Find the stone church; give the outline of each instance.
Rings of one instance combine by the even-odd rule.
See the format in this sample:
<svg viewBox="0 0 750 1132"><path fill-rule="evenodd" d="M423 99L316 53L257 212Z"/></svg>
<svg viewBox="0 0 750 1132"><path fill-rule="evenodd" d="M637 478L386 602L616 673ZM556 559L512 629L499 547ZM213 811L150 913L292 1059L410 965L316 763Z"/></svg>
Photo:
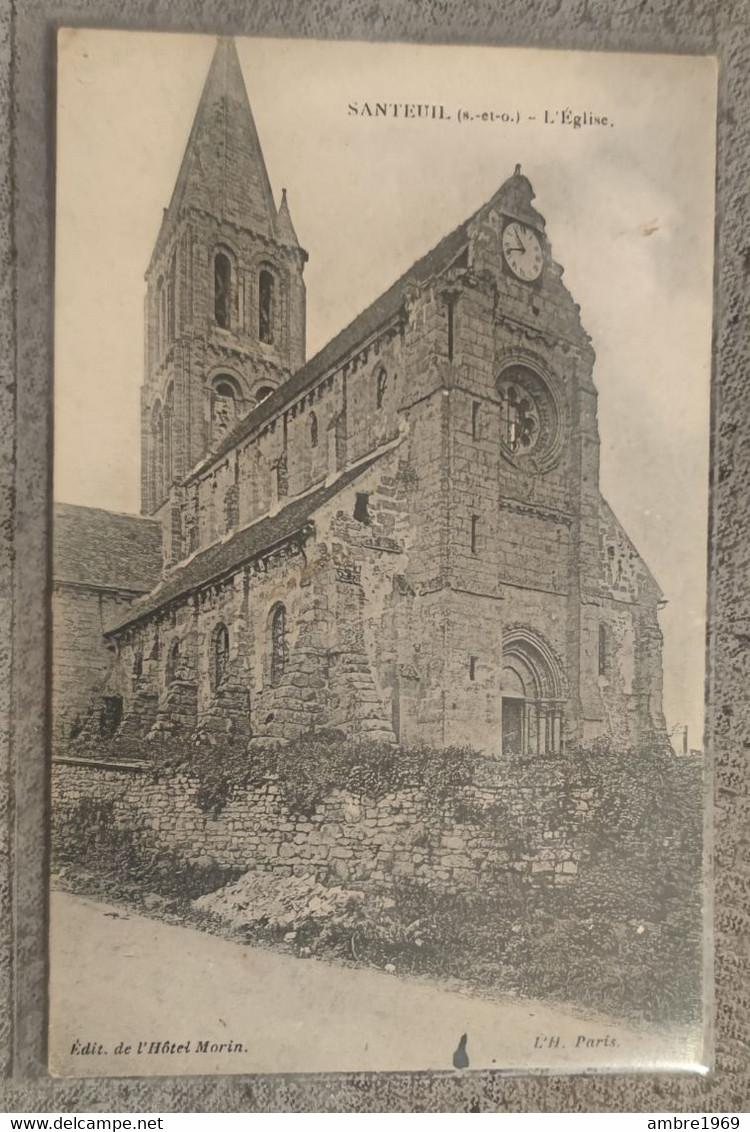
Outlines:
<svg viewBox="0 0 750 1132"><path fill-rule="evenodd" d="M255 741L284 740L321 727L408 743L467 744L489 754L512 752L541 756L605 736L631 745L662 728L660 590L600 492L595 355L553 254L530 182L517 166L490 200L433 248L310 360L305 354L305 252L298 240L284 192L276 206L233 41L217 45L173 192L146 272L145 373L141 399L141 517L59 504L54 527L54 733L58 747L92 729L101 737L235 732Z"/></svg>

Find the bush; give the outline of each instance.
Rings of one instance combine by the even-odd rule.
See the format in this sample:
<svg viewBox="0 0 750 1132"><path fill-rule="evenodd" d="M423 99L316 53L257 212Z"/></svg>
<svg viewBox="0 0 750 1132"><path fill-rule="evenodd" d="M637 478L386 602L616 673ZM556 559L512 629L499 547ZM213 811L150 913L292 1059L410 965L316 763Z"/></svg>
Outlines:
<svg viewBox="0 0 750 1132"><path fill-rule="evenodd" d="M106 880L106 894L116 898L123 890L158 893L163 896L190 901L219 888L240 876L244 869L221 867L214 863L204 865L185 860L178 852L157 847L148 831L115 825L113 818L113 803L81 798L75 805L56 809L53 814L52 833L52 869L71 867L88 872Z"/></svg>
<svg viewBox="0 0 750 1132"><path fill-rule="evenodd" d="M423 786L426 810L438 815L452 789L473 782L476 754L468 747L452 747L439 750L425 746L404 747L380 741L357 738L349 739L339 730L321 729L282 745L255 746L240 739L203 737L189 743L166 739L147 744L157 775L185 772L198 780L197 802L204 811L218 814L234 796L270 777L277 777L286 804L296 813L309 817L322 801L337 788L375 800L409 786Z"/></svg>
<svg viewBox="0 0 750 1132"><path fill-rule="evenodd" d="M675 758L656 740L649 750L619 750L608 744L539 759L484 760L467 748L402 747L366 739L347 740L340 731L326 730L303 736L284 746L261 748L227 737L187 743L170 739L146 745L156 777L184 773L198 781L198 804L214 814L249 787L275 776L288 807L307 816L337 788L374 800L418 786L420 842L436 837L450 820L497 830L498 842L515 860L538 844L539 830L574 830L580 849L578 876L569 886L535 887L503 864L481 874L481 888L459 893L413 881L393 882L389 893L368 891L339 917L307 924L301 930L306 946L355 960L465 979L477 986L572 1002L664 1023L698 1018L700 1009L702 876L703 765L700 759ZM173 854L156 853L144 832L132 833L113 827L111 804L89 801L56 814L55 855L156 890L185 896L218 888L237 870L208 870L184 864ZM526 789L530 812L520 814L501 797L488 809L458 789L494 778Z"/></svg>

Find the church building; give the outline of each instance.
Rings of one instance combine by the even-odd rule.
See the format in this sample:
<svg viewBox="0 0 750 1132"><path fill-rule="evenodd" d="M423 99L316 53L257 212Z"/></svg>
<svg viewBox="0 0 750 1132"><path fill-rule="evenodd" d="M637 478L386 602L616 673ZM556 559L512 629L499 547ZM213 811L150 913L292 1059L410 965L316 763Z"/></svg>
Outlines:
<svg viewBox="0 0 750 1132"><path fill-rule="evenodd" d="M54 741L60 747L93 726L101 737L236 733L254 741L286 740L323 727L404 743L469 745L487 754L518 753L539 757L605 736L631 746L663 730L660 589L600 492L595 354L555 260L530 182L517 166L483 206L433 248L310 360L305 352L305 252L297 238L285 193L275 202L234 44L218 41L175 186L146 272L145 373L141 399L141 517L66 505L57 507L54 537Z"/></svg>

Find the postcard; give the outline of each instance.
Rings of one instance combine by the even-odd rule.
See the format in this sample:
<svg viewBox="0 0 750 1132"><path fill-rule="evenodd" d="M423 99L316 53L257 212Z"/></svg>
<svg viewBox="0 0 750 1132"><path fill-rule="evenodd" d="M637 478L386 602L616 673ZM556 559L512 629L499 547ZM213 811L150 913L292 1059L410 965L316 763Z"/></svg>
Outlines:
<svg viewBox="0 0 750 1132"><path fill-rule="evenodd" d="M596 1072L711 1068L710 993L704 834L709 758L703 739L717 63L710 57L151 34L75 28L58 36L49 1067L58 1076L374 1071Z"/></svg>

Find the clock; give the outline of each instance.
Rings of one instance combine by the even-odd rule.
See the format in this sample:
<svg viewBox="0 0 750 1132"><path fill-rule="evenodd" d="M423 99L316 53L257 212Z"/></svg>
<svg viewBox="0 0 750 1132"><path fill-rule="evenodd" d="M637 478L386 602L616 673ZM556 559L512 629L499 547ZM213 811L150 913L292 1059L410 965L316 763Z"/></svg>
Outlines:
<svg viewBox="0 0 750 1132"><path fill-rule="evenodd" d="M502 236L502 248L504 257L509 269L516 277L525 282L533 282L540 276L543 265L543 255L540 241L533 229L517 221L510 221L504 229Z"/></svg>

